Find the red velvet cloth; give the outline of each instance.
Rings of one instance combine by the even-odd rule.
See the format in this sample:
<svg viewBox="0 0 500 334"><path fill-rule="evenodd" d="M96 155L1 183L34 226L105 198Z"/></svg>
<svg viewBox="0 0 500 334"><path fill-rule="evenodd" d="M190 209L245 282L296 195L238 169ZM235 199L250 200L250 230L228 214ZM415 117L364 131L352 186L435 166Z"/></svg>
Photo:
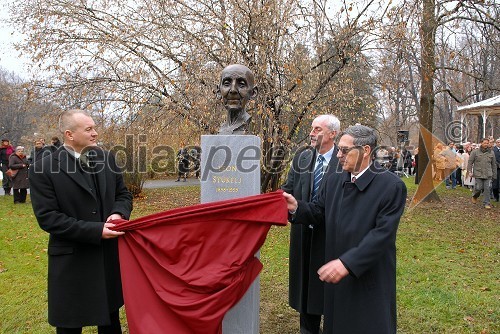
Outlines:
<svg viewBox="0 0 500 334"><path fill-rule="evenodd" d="M222 320L226 312L240 300L262 268L262 264L254 256L264 242L271 224L286 225L288 212L281 190L272 193L203 204L171 210L143 217L135 220L118 222L115 230L126 231L125 235L119 238L120 263L125 304L130 334L191 334L196 333L211 334L222 333Z"/></svg>

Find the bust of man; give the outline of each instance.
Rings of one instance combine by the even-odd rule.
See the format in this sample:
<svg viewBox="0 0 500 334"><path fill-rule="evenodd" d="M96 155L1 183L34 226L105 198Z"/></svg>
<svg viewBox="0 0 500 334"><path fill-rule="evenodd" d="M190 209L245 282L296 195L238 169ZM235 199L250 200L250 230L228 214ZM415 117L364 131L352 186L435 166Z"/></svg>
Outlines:
<svg viewBox="0 0 500 334"><path fill-rule="evenodd" d="M254 99L258 92L257 88L254 84L254 76L251 70L247 66L236 64L232 64L223 69L221 73L220 83L217 87L217 94L221 96L225 108L227 112L227 118L226 122L222 124L219 130L219 134L223 135L240 134L245 134L251 117L246 111L246 106L249 100Z"/></svg>

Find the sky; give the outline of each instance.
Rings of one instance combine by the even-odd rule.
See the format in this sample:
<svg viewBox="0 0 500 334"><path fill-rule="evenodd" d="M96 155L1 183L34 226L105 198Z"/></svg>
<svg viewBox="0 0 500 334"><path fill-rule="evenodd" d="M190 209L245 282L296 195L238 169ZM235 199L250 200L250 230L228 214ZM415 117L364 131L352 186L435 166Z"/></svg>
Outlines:
<svg viewBox="0 0 500 334"><path fill-rule="evenodd" d="M6 22L9 16L7 7L7 3L13 2L10 0L2 0L0 3L0 66L9 72L13 72L20 77L24 78L28 76L27 69L27 60L19 55L19 52L14 49L12 42L14 42L22 40L22 35L15 32L13 28L9 26Z"/></svg>

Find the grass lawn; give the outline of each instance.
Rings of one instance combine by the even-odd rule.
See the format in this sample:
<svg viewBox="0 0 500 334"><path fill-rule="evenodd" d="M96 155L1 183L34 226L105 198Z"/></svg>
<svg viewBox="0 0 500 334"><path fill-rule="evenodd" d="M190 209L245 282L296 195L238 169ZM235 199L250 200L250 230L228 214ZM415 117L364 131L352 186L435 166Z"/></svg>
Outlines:
<svg viewBox="0 0 500 334"><path fill-rule="evenodd" d="M405 212L399 229L397 242L398 248L397 281L398 297L398 333L419 333L500 333L499 255L500 204L487 211L478 204L470 204L470 192L466 189L446 190L442 185L437 189L442 201L438 203L426 203ZM47 323L46 273L47 261L46 249L48 236L38 226L29 204L13 204L12 197L0 196L0 308L0 333L51 333L55 332ZM287 305L288 291L288 259L289 227L272 227L260 256L264 266L261 276L261 333L293 334L298 332L298 315ZM133 218L172 208L199 203L199 186L146 190L144 198L135 200ZM416 188L412 179L405 179L409 190L409 202ZM83 333L97 333L92 329L86 329ZM122 314L126 333L126 320Z"/></svg>

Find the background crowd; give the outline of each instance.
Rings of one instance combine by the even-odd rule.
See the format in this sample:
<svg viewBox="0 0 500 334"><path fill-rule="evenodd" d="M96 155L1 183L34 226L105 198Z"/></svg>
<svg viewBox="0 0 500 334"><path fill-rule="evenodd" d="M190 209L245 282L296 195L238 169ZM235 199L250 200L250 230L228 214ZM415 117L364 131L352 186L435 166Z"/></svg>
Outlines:
<svg viewBox="0 0 500 334"><path fill-rule="evenodd" d="M0 159L2 174L2 186L5 195L13 195L14 204L25 203L27 196L27 192L29 188L28 171L30 165L57 150L62 145L58 137L52 137L52 141L51 145L46 145L44 138L39 138L34 141L34 145L29 155L26 154L25 146L18 146L14 147L7 138L3 138L0 149Z"/></svg>

